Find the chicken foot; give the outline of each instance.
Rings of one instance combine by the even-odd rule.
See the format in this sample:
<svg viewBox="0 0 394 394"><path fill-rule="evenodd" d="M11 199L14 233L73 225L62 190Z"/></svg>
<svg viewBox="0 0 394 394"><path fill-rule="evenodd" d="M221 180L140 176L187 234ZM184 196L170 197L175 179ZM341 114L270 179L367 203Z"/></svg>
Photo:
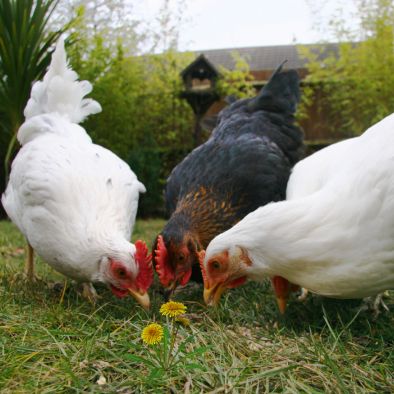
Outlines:
<svg viewBox="0 0 394 394"><path fill-rule="evenodd" d="M100 298L97 293L92 283L91 283L86 282L82 283L82 297L88 300L91 304L95 305L99 298Z"/></svg>
<svg viewBox="0 0 394 394"><path fill-rule="evenodd" d="M373 297L368 297L364 298L363 303L363 307L362 305L361 310L371 310L373 315L373 319L376 320L381 312L383 311L381 310L389 311L388 307L385 303L383 299L383 297L387 297L389 293L385 292L382 292L384 293L379 293L375 298Z"/></svg>
<svg viewBox="0 0 394 394"><path fill-rule="evenodd" d="M309 293L308 289L304 288L301 288L300 293L300 294L297 298L297 299L299 302L303 302L306 301L307 298Z"/></svg>

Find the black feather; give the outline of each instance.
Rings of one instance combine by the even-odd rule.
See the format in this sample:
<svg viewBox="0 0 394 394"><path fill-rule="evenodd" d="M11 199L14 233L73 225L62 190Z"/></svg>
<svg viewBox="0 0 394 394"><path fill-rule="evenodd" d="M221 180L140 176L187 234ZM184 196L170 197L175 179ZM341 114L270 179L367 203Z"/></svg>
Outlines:
<svg viewBox="0 0 394 394"><path fill-rule="evenodd" d="M267 84L263 88L257 97L254 98L249 104L249 108L252 112L260 109L268 111L283 113L294 113L297 105L300 99L299 80L298 74L295 70L281 71L285 61L277 69L272 76Z"/></svg>
<svg viewBox="0 0 394 394"><path fill-rule="evenodd" d="M208 141L192 151L185 159L174 168L167 181L165 192L166 204L170 218L162 232L167 248L172 243L179 245L183 242L185 233L196 235L202 248L206 248L212 238L235 224L250 212L267 203L284 199L291 168L301 158L303 151L303 133L294 123L294 113L300 97L298 74L293 70L281 71L283 63L275 72L267 84L255 98L239 100L222 110L218 117L217 125Z"/></svg>

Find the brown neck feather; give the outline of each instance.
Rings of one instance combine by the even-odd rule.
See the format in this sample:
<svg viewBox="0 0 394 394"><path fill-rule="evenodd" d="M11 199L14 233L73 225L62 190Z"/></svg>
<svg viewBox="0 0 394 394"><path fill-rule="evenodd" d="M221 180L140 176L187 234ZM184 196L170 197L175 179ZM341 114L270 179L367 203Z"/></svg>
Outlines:
<svg viewBox="0 0 394 394"><path fill-rule="evenodd" d="M237 207L231 205L230 198L221 198L215 193L213 193L203 187L201 187L197 192L189 193L183 199L179 201L176 209L171 219L175 218L178 216L183 218L187 223L187 230L194 239L199 242L202 248L205 249L213 238L217 235L231 227L239 221Z"/></svg>

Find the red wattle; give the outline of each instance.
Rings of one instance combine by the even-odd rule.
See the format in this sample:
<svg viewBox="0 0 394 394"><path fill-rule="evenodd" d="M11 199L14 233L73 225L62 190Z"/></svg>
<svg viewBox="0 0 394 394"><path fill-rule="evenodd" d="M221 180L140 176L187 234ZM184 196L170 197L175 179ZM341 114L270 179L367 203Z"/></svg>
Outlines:
<svg viewBox="0 0 394 394"><path fill-rule="evenodd" d="M190 279L190 278L192 274L192 268L191 268L183 274L184 275L179 278L179 284L182 286L186 285Z"/></svg>
<svg viewBox="0 0 394 394"><path fill-rule="evenodd" d="M120 289L112 285L111 284L111 289L114 295L119 298L123 298L129 294L127 290Z"/></svg>
<svg viewBox="0 0 394 394"><path fill-rule="evenodd" d="M141 291L147 291L151 285L153 281L152 254L148 254L148 249L145 243L138 239L135 243L136 251L135 255L135 259L139 267L139 272L136 279L136 284Z"/></svg>
<svg viewBox="0 0 394 394"><path fill-rule="evenodd" d="M230 282L227 286L229 288L235 288L240 286L246 282L246 276L244 276L239 278L238 278Z"/></svg>
<svg viewBox="0 0 394 394"><path fill-rule="evenodd" d="M169 265L168 256L168 252L165 245L162 235L159 235L157 241L157 248L155 251L155 268L160 280L161 284L166 288L171 282L175 280L175 275L172 271Z"/></svg>

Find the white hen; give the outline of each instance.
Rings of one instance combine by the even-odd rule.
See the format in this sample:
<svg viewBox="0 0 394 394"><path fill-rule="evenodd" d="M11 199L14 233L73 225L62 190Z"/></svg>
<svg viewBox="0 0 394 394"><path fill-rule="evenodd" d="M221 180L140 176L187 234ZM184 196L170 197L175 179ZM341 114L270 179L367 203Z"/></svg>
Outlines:
<svg viewBox="0 0 394 394"><path fill-rule="evenodd" d="M251 213L231 229L213 239L207 249L203 265L205 280L205 300L209 303L218 300L224 289L243 283L245 279L261 280L267 277L279 276L319 294L335 298L362 298L394 287L394 113L376 124L359 137L338 143L316 153L297 164L289 179L287 200L270 204ZM289 289L276 289L278 297Z"/></svg>
<svg viewBox="0 0 394 394"><path fill-rule="evenodd" d="M47 73L42 82L36 82L32 89L31 97L25 109L26 120L19 130L17 137L22 146L12 165L9 183L2 199L3 206L11 219L25 236L32 248L52 267L66 276L81 282L103 282L109 285L115 295L121 297L131 292L144 307L149 306L149 298L146 292L152 281L153 272L145 244L138 240L134 246L129 242L137 211L139 193L145 192L145 187L131 170L128 165L107 149L94 144L83 128L78 125L86 116L102 111L100 105L96 101L82 98L92 90L89 81L77 81L77 74L68 68L63 41L59 41ZM27 272L32 276L32 255L27 260Z"/></svg>

